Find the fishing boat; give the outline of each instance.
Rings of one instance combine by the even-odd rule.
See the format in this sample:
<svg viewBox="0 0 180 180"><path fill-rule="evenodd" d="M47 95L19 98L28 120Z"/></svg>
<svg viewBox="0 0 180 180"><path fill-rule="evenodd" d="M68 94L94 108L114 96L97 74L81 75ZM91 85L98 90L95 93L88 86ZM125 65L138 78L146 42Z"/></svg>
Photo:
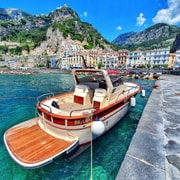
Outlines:
<svg viewBox="0 0 180 180"><path fill-rule="evenodd" d="M108 73L108 71L99 69L88 69L86 68L82 69L73 69L72 74L74 78L74 91L56 95L49 93L38 97L36 106L38 117L26 121L14 126L6 131L4 134L4 140L7 150L14 161L22 166L26 168L35 168L43 166L51 162L56 158L63 154L68 154L78 147L90 143L95 139L98 138L111 129L114 125L118 123L128 111L130 107L135 105L135 96L142 90L141 86L133 82L124 82L119 78L118 73Z"/></svg>

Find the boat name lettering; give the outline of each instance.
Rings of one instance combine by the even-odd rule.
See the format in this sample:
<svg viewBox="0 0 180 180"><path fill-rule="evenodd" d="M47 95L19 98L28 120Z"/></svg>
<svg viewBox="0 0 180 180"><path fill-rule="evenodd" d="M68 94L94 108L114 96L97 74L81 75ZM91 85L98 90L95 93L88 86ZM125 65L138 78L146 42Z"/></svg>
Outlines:
<svg viewBox="0 0 180 180"><path fill-rule="evenodd" d="M75 120L75 125L78 125L85 124L91 121L90 119L78 119L80 120Z"/></svg>

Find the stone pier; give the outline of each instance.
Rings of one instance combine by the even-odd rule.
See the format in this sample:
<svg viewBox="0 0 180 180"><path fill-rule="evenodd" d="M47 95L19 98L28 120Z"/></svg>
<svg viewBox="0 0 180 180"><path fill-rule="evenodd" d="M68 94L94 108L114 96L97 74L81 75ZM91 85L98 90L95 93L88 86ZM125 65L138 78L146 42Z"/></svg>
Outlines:
<svg viewBox="0 0 180 180"><path fill-rule="evenodd" d="M174 75L162 75L159 80L156 81L156 88L152 92L149 98L140 120L137 128L125 157L125 158L121 165L120 169L116 178L116 180L180 180L180 76Z"/></svg>

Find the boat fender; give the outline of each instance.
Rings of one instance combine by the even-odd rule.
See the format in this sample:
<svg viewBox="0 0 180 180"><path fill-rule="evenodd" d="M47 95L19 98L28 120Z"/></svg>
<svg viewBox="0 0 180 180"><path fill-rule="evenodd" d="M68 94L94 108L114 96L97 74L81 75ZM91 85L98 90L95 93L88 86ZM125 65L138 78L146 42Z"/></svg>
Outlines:
<svg viewBox="0 0 180 180"><path fill-rule="evenodd" d="M53 100L51 104L53 107L60 109L60 108L57 102Z"/></svg>
<svg viewBox="0 0 180 180"><path fill-rule="evenodd" d="M98 120L100 121L93 121L92 125L91 126L91 130L94 135L100 136L102 133L103 135L103 133L105 130L105 126L102 121Z"/></svg>
<svg viewBox="0 0 180 180"><path fill-rule="evenodd" d="M130 99L130 105L133 107L137 106L136 105L136 100L134 96L133 95Z"/></svg>
<svg viewBox="0 0 180 180"><path fill-rule="evenodd" d="M141 94L141 95L144 99L145 95L145 91L146 90L142 89Z"/></svg>

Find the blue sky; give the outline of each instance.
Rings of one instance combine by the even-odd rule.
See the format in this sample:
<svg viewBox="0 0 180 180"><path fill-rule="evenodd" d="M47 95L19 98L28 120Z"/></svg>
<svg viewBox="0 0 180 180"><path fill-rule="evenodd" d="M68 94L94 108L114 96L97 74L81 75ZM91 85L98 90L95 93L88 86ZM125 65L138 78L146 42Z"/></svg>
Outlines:
<svg viewBox="0 0 180 180"><path fill-rule="evenodd" d="M22 10L31 14L47 14L52 11L59 7L63 6L65 4L70 7L77 12L82 21L87 22L91 24L101 33L103 37L110 41L114 40L118 35L132 31L138 32L143 30L157 23L164 22L172 25L176 25L180 26L180 0L109 0L49 0L1 0L0 8L18 8Z"/></svg>

